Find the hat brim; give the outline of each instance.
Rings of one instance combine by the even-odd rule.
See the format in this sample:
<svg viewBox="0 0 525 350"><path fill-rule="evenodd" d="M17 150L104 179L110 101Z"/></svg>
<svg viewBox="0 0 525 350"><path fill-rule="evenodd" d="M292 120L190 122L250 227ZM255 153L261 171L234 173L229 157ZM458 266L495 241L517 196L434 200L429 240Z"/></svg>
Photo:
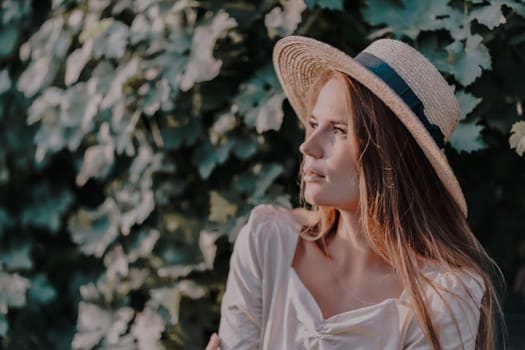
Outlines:
<svg viewBox="0 0 525 350"><path fill-rule="evenodd" d="M289 101L302 123L306 125L307 120L306 111L306 100L310 85L314 82L320 71L327 68L336 70L348 75L356 80L366 87L386 104L405 126L417 142L432 165L438 176L458 205L465 218L468 214L466 201L460 185L445 156L414 112L403 101L385 82L347 54L327 44L311 38L296 36L288 36L279 40L276 44L273 51L273 62L277 76Z"/></svg>

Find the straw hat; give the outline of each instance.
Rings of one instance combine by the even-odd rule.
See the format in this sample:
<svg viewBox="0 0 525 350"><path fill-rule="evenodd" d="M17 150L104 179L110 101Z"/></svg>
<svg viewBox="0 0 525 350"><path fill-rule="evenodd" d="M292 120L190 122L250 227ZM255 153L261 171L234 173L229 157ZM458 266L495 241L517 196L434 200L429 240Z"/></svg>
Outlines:
<svg viewBox="0 0 525 350"><path fill-rule="evenodd" d="M447 160L443 146L459 122L460 110L452 89L434 66L422 55L410 46L397 40L383 39L375 41L353 58L341 51L329 45L311 38L299 36L289 36L279 40L274 47L273 61L278 78L294 110L305 126L307 121L306 110L306 101L309 88L321 70L329 68L345 73L360 82L385 103L402 122L415 139L432 165L440 179L459 206L466 219L467 216L467 204L459 183Z"/></svg>

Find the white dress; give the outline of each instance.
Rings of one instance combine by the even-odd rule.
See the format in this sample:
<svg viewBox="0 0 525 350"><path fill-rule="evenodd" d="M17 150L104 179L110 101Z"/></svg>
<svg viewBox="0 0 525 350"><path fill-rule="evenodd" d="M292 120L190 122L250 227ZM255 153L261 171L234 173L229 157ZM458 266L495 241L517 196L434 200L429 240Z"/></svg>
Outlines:
<svg viewBox="0 0 525 350"><path fill-rule="evenodd" d="M423 332L408 299L408 294L404 290L399 298L390 298L376 304L340 313L324 319L318 305L291 265L298 241L300 226L289 210L271 205L260 205L252 210L248 222L239 232L234 245L225 293L222 300L219 333L221 340L221 350L240 349L291 349L325 350L348 349L358 350L391 349L432 349ZM466 350L474 349L480 313L479 307L485 288L480 276L464 269L458 274L442 271L437 267L428 265L421 270L429 278L461 298L445 292L441 292L459 322L459 333L451 316L442 300L430 285L425 290L425 298L430 308L432 320L439 332L438 336L443 349L461 349L460 334Z"/></svg>

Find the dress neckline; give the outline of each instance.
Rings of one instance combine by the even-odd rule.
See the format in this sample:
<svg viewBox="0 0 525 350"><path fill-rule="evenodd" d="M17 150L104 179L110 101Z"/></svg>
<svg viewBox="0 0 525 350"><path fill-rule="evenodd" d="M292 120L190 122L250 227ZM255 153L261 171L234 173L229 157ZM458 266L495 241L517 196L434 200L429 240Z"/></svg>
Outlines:
<svg viewBox="0 0 525 350"><path fill-rule="evenodd" d="M404 288L401 294L398 298L392 297L386 298L381 301L377 303L360 307L353 309L340 312L325 318L319 305L313 296L310 291L304 284L296 272L294 268L290 266L289 271L291 277L296 281L296 286L303 290L308 299L315 309L315 312L319 318L322 323L326 323L334 321L341 318L345 318L351 315L357 315L369 312L370 311L379 307L385 306L387 304L400 302L407 297L407 292Z"/></svg>
<svg viewBox="0 0 525 350"><path fill-rule="evenodd" d="M289 275L291 272L292 278L296 280L296 285L303 290L311 304L315 308L315 312L323 323L325 323L351 315L355 315L365 313L379 307L393 302L398 303L408 299L408 292L406 288L403 289L399 297L392 297L386 298L377 303L360 307L353 309L340 312L333 315L327 318L325 318L319 305L308 288L301 279L292 265L293 260L299 241L299 232L302 226L294 217L290 210L286 210L288 218L292 224L291 228L293 232L293 236L292 240L291 249L287 263ZM421 269L424 271L431 266L427 265Z"/></svg>

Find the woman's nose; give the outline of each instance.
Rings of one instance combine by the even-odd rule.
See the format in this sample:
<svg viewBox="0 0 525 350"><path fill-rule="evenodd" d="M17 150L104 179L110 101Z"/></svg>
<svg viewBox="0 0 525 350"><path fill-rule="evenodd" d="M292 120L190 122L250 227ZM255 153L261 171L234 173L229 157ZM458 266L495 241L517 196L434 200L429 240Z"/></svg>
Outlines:
<svg viewBox="0 0 525 350"><path fill-rule="evenodd" d="M311 136L310 136L300 145L299 149L302 154L306 156L306 155L310 156L314 158L321 158L322 156L322 150L314 144L314 143Z"/></svg>

